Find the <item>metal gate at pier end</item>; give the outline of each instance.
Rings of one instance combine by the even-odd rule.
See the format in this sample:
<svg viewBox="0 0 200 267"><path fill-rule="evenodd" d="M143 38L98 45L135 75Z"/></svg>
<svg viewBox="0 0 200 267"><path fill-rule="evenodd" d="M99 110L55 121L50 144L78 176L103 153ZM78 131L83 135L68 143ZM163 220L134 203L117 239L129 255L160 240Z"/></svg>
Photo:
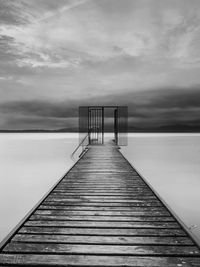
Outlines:
<svg viewBox="0 0 200 267"><path fill-rule="evenodd" d="M128 106L79 106L79 144L85 147L86 142L92 145L100 145L104 144L104 140L105 140L104 136L105 132L112 132L114 136L114 141L117 145L122 146L127 146L128 120ZM107 120L106 113L109 109L110 116L109 121L106 125L105 121ZM108 129L105 128L108 127Z"/></svg>
<svg viewBox="0 0 200 267"><path fill-rule="evenodd" d="M102 107L98 107L92 108L94 107L89 107L89 113L88 124L89 142L91 144L103 144L104 140L104 108Z"/></svg>

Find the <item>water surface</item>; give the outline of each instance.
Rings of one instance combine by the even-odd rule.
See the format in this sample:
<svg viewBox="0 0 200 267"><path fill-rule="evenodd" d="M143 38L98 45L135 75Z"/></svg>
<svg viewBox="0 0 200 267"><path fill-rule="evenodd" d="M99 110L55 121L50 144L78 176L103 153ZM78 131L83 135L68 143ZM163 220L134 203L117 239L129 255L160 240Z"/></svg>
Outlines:
<svg viewBox="0 0 200 267"><path fill-rule="evenodd" d="M62 134L58 133L54 134L50 133L22 133L12 134L0 134L0 217L0 242L10 231L43 196L64 174L72 166L73 162L70 157L71 154L78 142L77 135L73 134Z"/></svg>

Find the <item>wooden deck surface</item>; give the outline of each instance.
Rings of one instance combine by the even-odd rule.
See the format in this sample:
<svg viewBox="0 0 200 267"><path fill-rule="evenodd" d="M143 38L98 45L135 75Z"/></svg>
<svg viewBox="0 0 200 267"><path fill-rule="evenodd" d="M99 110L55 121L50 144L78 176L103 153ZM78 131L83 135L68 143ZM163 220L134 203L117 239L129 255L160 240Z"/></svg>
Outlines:
<svg viewBox="0 0 200 267"><path fill-rule="evenodd" d="M192 239L139 175L122 155L116 146L109 144L102 146L92 146L57 185L19 228L3 248L0 254L0 266L129 266L157 266L162 267L179 266L200 266L200 251Z"/></svg>

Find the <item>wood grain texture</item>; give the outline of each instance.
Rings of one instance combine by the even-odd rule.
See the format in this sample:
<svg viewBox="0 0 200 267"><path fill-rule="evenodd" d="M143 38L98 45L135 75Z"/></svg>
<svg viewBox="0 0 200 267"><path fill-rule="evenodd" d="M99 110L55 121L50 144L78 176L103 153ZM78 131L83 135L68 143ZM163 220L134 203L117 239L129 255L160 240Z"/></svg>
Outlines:
<svg viewBox="0 0 200 267"><path fill-rule="evenodd" d="M0 254L0 261L2 266L6 266L13 267L13 263L20 266L73 266L92 266L111 267L115 266L120 267L166 267L182 267L180 266L189 267L199 267L199 257L171 257L165 256L163 257L132 256L105 256L71 255L46 255L22 254L14 254Z"/></svg>
<svg viewBox="0 0 200 267"><path fill-rule="evenodd" d="M46 234L53 235L51 234L64 235L77 235L98 236L131 236L129 237L136 236L142 236L147 237L151 236L158 237L162 236L167 237L180 237L178 236L185 237L186 233L181 229L167 229L157 228L153 229L149 228L115 228L83 228L79 227L79 228L70 227L66 228L62 227L42 226L43 227L37 226L23 226L19 231L19 233L32 234Z"/></svg>
<svg viewBox="0 0 200 267"><path fill-rule="evenodd" d="M135 244L146 245L181 245L179 244L188 245L194 245L190 238L186 237L166 237L160 236L162 237L146 236L145 237L139 236L101 236L73 235L55 235L57 234L49 235L41 234L37 235L33 234L16 234L12 241L30 243L56 243L79 244L108 244L117 245L121 244L126 245L137 245Z"/></svg>

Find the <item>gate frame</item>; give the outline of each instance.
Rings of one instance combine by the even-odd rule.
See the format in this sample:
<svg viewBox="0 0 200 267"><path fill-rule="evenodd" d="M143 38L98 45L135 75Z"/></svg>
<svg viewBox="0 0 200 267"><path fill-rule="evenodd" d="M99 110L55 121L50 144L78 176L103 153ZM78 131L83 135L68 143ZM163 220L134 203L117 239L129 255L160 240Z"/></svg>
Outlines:
<svg viewBox="0 0 200 267"><path fill-rule="evenodd" d="M98 145L104 144L104 137L105 131L104 133L105 126L104 128L105 109L113 109L114 129L114 131L115 143L120 146L126 146L127 144L128 122L128 106L109 106L96 105L92 106L79 106L79 128L80 142L87 134L88 136L88 142L90 145L94 145L90 142L90 109L97 110L101 109L102 111L102 134L102 141L103 142ZM81 113L81 109L84 111L82 115Z"/></svg>

